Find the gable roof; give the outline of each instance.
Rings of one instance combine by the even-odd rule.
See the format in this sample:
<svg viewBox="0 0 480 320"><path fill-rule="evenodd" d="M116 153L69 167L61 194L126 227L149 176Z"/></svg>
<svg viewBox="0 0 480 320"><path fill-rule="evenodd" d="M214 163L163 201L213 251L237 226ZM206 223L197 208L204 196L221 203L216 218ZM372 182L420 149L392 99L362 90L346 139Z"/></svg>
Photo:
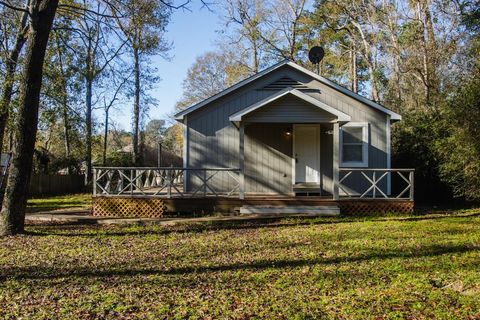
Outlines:
<svg viewBox="0 0 480 320"><path fill-rule="evenodd" d="M296 89L290 87L283 90L279 91L264 99L230 116L229 119L232 122L240 122L244 116L245 116L256 110L261 108L287 95L293 95L313 105L337 117L338 122L348 122L352 119L350 116L336 109L331 107L324 103Z"/></svg>
<svg viewBox="0 0 480 320"><path fill-rule="evenodd" d="M287 65L301 72L306 74L324 84L352 98L365 104L386 114L390 115L390 121L398 121L402 119L401 115L394 112L377 103L339 85L334 82L315 73L289 60L284 60L251 76L224 90L198 103L175 114L175 119L179 121L183 121L185 115L194 111L218 99L243 86L248 84L281 67Z"/></svg>

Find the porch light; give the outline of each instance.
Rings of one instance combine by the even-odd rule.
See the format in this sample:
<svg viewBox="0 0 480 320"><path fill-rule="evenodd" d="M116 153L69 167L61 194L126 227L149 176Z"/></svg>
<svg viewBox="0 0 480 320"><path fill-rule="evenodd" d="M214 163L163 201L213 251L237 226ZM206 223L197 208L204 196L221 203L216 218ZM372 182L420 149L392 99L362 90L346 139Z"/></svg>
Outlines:
<svg viewBox="0 0 480 320"><path fill-rule="evenodd" d="M291 134L292 134L290 129L287 129L287 131L285 133L286 136L291 136Z"/></svg>

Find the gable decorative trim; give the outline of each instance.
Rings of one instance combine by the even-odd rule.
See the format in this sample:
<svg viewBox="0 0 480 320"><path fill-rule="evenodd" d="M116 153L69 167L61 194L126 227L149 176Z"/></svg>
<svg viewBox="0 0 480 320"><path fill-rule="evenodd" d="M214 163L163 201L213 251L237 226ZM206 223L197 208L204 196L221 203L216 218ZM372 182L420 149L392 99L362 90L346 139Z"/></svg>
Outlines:
<svg viewBox="0 0 480 320"><path fill-rule="evenodd" d="M292 95L307 102L312 105L337 117L336 122L345 123L351 120L350 116L336 109L331 107L324 103L296 89L292 88L286 88L286 89L279 91L264 99L254 104L249 107L238 112L230 116L229 119L232 122L237 123L241 122L243 117L250 113L263 107L287 95Z"/></svg>

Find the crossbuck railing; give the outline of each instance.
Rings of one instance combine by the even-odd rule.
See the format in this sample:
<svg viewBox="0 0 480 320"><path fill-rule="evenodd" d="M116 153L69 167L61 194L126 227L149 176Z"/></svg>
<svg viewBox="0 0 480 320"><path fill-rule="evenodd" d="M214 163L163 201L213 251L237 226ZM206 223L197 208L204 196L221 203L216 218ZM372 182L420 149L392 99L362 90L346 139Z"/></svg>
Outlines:
<svg viewBox="0 0 480 320"><path fill-rule="evenodd" d="M223 195L230 196L237 194L240 188L239 177L239 169L231 168L192 168L170 167L94 167L94 179L93 190L94 196L100 195L105 196L120 196L124 195L139 196L165 196L169 198L174 197L217 196ZM220 173L224 173L234 181L232 189L227 192L221 192L215 189L214 177ZM187 175L192 185L191 190L184 190L184 179Z"/></svg>
<svg viewBox="0 0 480 320"><path fill-rule="evenodd" d="M371 198L375 199L379 198L388 199L404 199L413 200L414 196L414 169L374 169L352 168L340 168L340 176L338 186L342 197L355 198Z"/></svg>

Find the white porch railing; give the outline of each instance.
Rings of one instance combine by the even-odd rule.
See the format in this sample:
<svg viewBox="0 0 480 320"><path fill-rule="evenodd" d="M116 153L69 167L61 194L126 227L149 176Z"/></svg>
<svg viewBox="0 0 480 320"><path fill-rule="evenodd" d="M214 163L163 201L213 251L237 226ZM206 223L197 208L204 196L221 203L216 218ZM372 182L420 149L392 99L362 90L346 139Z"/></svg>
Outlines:
<svg viewBox="0 0 480 320"><path fill-rule="evenodd" d="M352 168L339 168L340 175L338 185L341 197L355 198L388 199L404 199L413 200L414 196L414 169L374 169Z"/></svg>
<svg viewBox="0 0 480 320"><path fill-rule="evenodd" d="M93 196L154 196L171 198L176 197L196 197L217 196L242 197L241 170L236 168L213 168L151 167L94 167ZM338 188L340 192L340 198L383 199L402 199L413 200L414 194L414 169L373 169L351 168L339 168ZM228 192L217 190L215 178L220 173L224 174L223 179L228 178L232 187ZM186 182L191 184L188 190L184 189L187 175L189 177Z"/></svg>
<svg viewBox="0 0 480 320"><path fill-rule="evenodd" d="M93 192L94 196L123 196L127 195L134 196L149 196L180 197L211 196L230 196L239 195L240 186L238 174L240 170L235 168L206 168L152 167L94 167L94 177ZM227 192L221 192L215 189L213 178L220 173L226 173L234 182L233 188ZM184 177L189 176L188 182L195 186L190 190L184 190Z"/></svg>

